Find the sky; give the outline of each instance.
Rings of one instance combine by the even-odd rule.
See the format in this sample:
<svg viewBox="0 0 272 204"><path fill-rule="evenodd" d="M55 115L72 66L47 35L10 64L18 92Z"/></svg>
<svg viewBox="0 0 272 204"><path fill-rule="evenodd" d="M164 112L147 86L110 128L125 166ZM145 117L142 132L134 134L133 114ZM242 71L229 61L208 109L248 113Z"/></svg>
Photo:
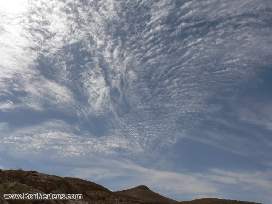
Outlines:
<svg viewBox="0 0 272 204"><path fill-rule="evenodd" d="M272 91L272 0L129 0L50 0L0 0L0 168L34 170L62 176L74 176L90 180L103 185L112 190L117 190L145 184L155 191L179 200L188 200L203 197L214 197L270 203L272 199Z"/></svg>

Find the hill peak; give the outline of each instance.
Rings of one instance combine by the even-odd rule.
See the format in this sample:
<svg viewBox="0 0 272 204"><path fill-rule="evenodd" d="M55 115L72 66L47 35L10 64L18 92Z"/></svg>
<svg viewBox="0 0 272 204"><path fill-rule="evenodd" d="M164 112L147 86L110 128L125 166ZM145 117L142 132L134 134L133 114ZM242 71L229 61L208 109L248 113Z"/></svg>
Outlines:
<svg viewBox="0 0 272 204"><path fill-rule="evenodd" d="M1 195L7 193L53 193L79 193L83 195L84 203L97 203L110 204L114 203L127 204L182 204L219 204L253 204L255 203L216 199L212 199L210 198L184 202L178 202L163 196L153 191L148 187L144 185L140 185L133 188L116 192L113 192L98 184L77 178L55 176L42 173L35 171L13 170L0 170L0 204L4 203L8 204L14 202L7 202L2 199ZM38 202L32 201L27 201L26 204L33 204ZM61 204L68 203L60 201L55 202L49 202Z"/></svg>
<svg viewBox="0 0 272 204"><path fill-rule="evenodd" d="M151 191L150 188L145 185L141 185L134 187L134 189L138 189L142 190Z"/></svg>

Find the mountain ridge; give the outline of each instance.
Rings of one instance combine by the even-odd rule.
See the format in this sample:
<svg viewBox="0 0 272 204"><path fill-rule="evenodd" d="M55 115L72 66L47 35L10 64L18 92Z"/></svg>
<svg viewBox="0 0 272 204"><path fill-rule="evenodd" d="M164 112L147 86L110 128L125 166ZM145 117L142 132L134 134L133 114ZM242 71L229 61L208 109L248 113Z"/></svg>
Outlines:
<svg viewBox="0 0 272 204"><path fill-rule="evenodd" d="M191 201L177 201L161 195L153 191L148 187L144 185L137 186L129 189L113 192L103 186L90 181L84 180L79 178L67 177L63 177L41 173L34 171L12 170L0 170L0 204L17 204L15 203L32 204L40 203L61 204L65 203L74 204L72 203L79 204L257 204L253 202L249 202L235 201L211 198L199 199ZM45 201L25 200L21 201L7 200L3 200L3 194L7 194L9 193L43 193L47 194L52 193L79 194L83 194L83 200L73 201L72 200L66 201L55 200Z"/></svg>

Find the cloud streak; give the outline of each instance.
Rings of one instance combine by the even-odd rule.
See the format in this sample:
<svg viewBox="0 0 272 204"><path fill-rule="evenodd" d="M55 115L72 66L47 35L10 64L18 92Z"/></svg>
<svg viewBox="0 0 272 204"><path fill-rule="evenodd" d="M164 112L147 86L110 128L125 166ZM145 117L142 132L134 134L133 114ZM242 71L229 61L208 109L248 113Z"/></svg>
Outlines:
<svg viewBox="0 0 272 204"><path fill-rule="evenodd" d="M234 189L242 194L245 192L256 192L256 190L266 192L262 195L264 200L269 197L269 193L272 187L271 182L272 176L270 171L230 171L219 169L210 169L209 171L200 173L167 171L147 168L141 166L127 161L118 161L112 160L112 162L107 161L100 163L94 168L90 167L76 168L72 171L72 175L92 180L95 178L97 182L102 182L108 179L111 179L119 184L112 185L114 189L127 188L144 183L157 191L166 193L179 195L180 199L185 196L191 195L195 198L206 196L207 197L212 197L216 195L220 197L228 197L224 189L227 187ZM128 185L117 181L125 177L129 176L130 184Z"/></svg>
<svg viewBox="0 0 272 204"><path fill-rule="evenodd" d="M1 124L0 143L1 151L14 158L20 153L25 156L31 154L40 157L51 155L53 159L70 157L81 157L86 159L92 154L99 155L127 157L133 160L138 157L164 154L164 150L171 151L172 146L177 144L185 138L207 144L227 152L251 158L264 164L271 160L271 135L270 98L260 101L252 100L260 95L256 93L263 90L261 86L256 89L246 88L249 84L254 85L271 66L272 40L271 35L272 5L270 0L250 0L246 1L241 0L231 1L227 0L183 1L166 0L154 1L137 0L133 1L100 0L92 1L33 0L28 2L28 9L22 17L0 15L0 118ZM270 187L262 181L249 179L254 173L242 173L215 171L202 175L159 170L126 164L123 168L131 170L138 179L142 174L143 181L150 176L150 184L154 186L157 179L162 184L168 181L178 192L218 193L220 190L215 182L235 185L234 180L246 185L245 179L249 180L251 185L263 189ZM184 181L189 185L173 184L174 180ZM100 170L106 174L111 172ZM267 81L266 88L270 85Z"/></svg>
<svg viewBox="0 0 272 204"><path fill-rule="evenodd" d="M52 1L49 5L42 1L30 2L29 13L23 21L12 26L9 30L20 29L21 34L11 49L12 42L3 48L6 54L8 49L17 56L25 56L14 61L18 64L10 65L10 55L5 58L9 64L2 64L8 72L1 74L1 89L6 91L2 95L8 99L1 106L5 109L20 106L37 110L52 108L62 111L69 109L84 120L97 117L108 118L114 129L143 146L150 147L153 143L168 144L174 142L180 134L178 130L187 130L180 122L195 113L208 114L217 110L207 102L222 89L231 94L231 89L249 79L259 71L255 68L266 65L269 54L269 37L265 34L268 27L267 20L270 14L257 16L257 12L266 11L270 5L265 1L256 10L252 10L253 1L249 1L242 7L233 2L218 3L214 1L178 3L165 1L153 2L139 1L133 2L101 1L65 3L61 1ZM7 81L20 80L12 83L13 87L17 84L17 88L7 87ZM262 30L253 28L253 23L262 25ZM19 68L18 63L26 62L24 68ZM132 18L133 12L142 13ZM17 92L24 93L24 97L18 96ZM11 101L10 96L15 97L17 101ZM22 47L29 47L27 51Z"/></svg>

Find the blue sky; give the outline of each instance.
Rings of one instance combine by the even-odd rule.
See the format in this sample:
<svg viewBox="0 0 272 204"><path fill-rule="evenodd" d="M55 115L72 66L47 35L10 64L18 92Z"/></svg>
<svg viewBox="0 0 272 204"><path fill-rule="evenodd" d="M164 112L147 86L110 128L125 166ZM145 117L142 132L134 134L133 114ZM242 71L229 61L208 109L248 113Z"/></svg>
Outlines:
<svg viewBox="0 0 272 204"><path fill-rule="evenodd" d="M191 0L125 1L117 0L69 1L53 0L49 2L44 0L26 1L27 0L0 2L0 167L5 169L14 168L33 169L53 174L74 176L88 179L100 183L113 190L126 188L141 184L149 185L153 190L180 200L184 200L202 197L216 197L264 202L269 203L271 199L272 183L272 115L271 95L272 79L272 4L270 0Z"/></svg>

